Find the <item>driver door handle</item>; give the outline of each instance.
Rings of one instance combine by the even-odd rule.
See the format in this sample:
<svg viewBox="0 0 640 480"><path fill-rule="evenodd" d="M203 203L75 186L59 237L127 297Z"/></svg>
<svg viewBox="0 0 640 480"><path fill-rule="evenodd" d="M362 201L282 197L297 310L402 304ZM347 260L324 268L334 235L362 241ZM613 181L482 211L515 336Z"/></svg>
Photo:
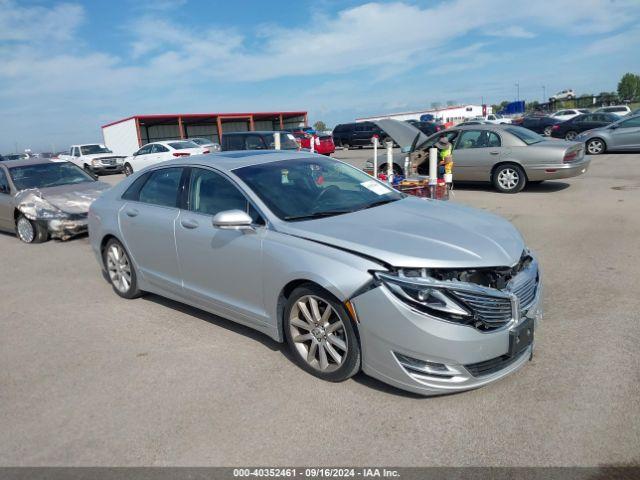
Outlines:
<svg viewBox="0 0 640 480"><path fill-rule="evenodd" d="M185 228L189 229L193 229L198 228L199 224L196 220L190 219L181 219L181 225Z"/></svg>
<svg viewBox="0 0 640 480"><path fill-rule="evenodd" d="M492 155L499 155L499 152L493 151L494 152L488 152Z"/></svg>
<svg viewBox="0 0 640 480"><path fill-rule="evenodd" d="M140 212L136 209L127 209L125 212L127 216L132 217L136 217L139 213Z"/></svg>

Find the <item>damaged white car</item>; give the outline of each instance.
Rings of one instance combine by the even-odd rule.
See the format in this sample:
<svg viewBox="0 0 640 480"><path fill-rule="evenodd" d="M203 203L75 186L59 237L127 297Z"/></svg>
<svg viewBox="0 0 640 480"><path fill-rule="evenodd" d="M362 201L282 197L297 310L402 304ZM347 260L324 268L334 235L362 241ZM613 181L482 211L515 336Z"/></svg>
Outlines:
<svg viewBox="0 0 640 480"><path fill-rule="evenodd" d="M25 243L36 243L43 242L50 238L65 240L87 231L87 216L90 204L104 191L110 188L109 184L98 181L92 176L70 162L55 163L45 159L32 159L31 160L9 161L0 163L0 230L16 233L17 237Z"/></svg>

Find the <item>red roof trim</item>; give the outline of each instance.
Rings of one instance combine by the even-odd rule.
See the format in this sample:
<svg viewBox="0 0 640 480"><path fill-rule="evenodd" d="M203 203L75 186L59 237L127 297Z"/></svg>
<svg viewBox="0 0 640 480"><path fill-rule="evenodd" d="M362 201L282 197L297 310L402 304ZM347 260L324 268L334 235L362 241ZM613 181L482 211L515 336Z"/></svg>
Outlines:
<svg viewBox="0 0 640 480"><path fill-rule="evenodd" d="M164 118L168 119L175 118L177 122L177 117L188 118L201 118L234 117L242 117L247 118L253 116L254 118L259 117L278 116L283 114L283 117L296 116L302 116L308 113L305 111L283 111L279 112L259 112L237 113L223 113L219 112L213 113L195 113L173 114L159 114L135 115L128 117L104 125L100 128L104 128L134 119L140 120L151 119L160 119Z"/></svg>

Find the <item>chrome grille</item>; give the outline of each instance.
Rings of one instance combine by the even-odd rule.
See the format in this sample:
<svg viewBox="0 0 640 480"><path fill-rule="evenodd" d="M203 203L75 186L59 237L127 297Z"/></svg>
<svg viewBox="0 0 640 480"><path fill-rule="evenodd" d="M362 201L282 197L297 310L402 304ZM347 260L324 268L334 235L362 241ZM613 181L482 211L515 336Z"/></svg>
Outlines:
<svg viewBox="0 0 640 480"><path fill-rule="evenodd" d="M496 297L468 291L453 290L454 295L466 304L473 312L475 321L474 326L481 329L488 330L499 328L507 324L513 318L511 300L507 297Z"/></svg>
<svg viewBox="0 0 640 480"><path fill-rule="evenodd" d="M530 276L523 281L518 283L511 287L511 291L517 296L521 309L525 309L529 307L533 301L535 297L537 285L538 281L537 276Z"/></svg>

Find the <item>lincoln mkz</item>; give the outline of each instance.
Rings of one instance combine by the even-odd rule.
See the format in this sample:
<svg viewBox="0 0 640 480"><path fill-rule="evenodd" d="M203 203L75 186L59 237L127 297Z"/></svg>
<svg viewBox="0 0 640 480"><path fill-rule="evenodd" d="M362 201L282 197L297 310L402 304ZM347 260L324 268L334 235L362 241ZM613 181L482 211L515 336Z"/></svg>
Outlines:
<svg viewBox="0 0 640 480"><path fill-rule="evenodd" d="M306 371L328 381L342 381L361 371L398 388L428 396L473 389L502 378L526 364L532 355L536 325L541 315L541 280L536 258L526 247L520 234L508 221L492 214L450 203L410 197L344 163L318 155L292 151L247 151L183 157L136 172L93 202L89 215L90 241L104 273L118 296L131 299L147 291L182 302L253 328L289 346L296 362Z"/></svg>

